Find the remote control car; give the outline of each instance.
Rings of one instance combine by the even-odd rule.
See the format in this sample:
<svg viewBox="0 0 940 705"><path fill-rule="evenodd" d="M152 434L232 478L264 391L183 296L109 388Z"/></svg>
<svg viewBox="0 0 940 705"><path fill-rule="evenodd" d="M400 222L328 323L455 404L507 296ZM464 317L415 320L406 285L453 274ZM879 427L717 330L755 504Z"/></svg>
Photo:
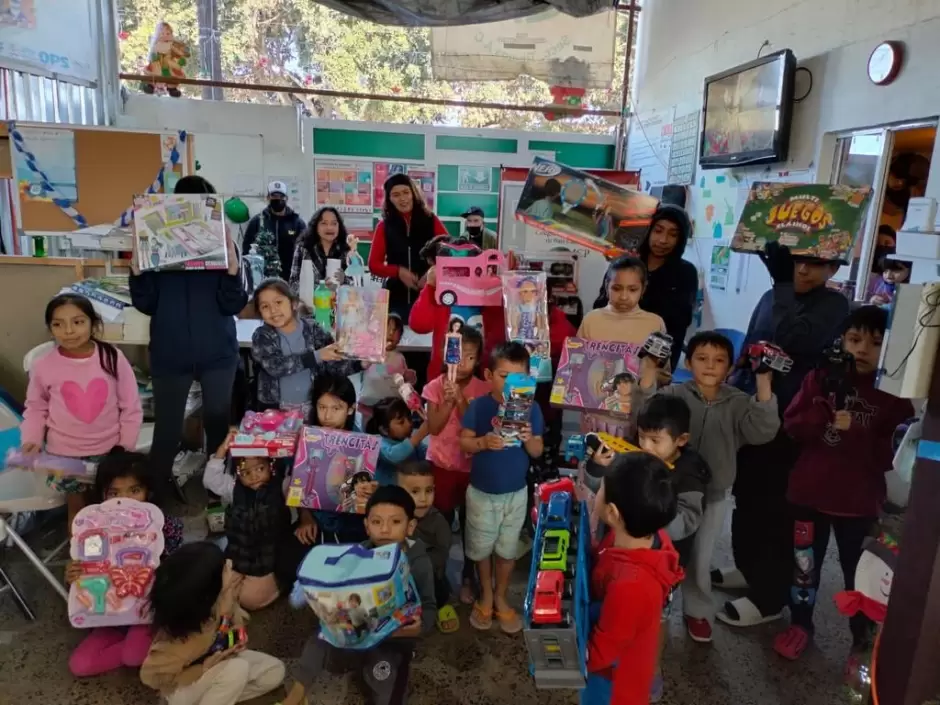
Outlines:
<svg viewBox="0 0 940 705"><path fill-rule="evenodd" d="M548 499L548 504L546 522L546 528L551 529L569 529L571 518L571 503L572 495L568 492L556 492Z"/></svg>
<svg viewBox="0 0 940 705"><path fill-rule="evenodd" d="M539 564L539 570L553 570L564 571L567 566L567 557L570 539L570 532L566 529L549 529L544 533L542 541L542 549Z"/></svg>
<svg viewBox="0 0 940 705"><path fill-rule="evenodd" d="M564 587L564 573L559 570L539 571L536 578L531 621L536 624L560 624L563 620L561 606Z"/></svg>
<svg viewBox="0 0 940 705"><path fill-rule="evenodd" d="M646 340L638 355L641 358L649 356L660 362L662 362L670 359L672 353L673 339L669 334L655 331Z"/></svg>
<svg viewBox="0 0 940 705"><path fill-rule="evenodd" d="M760 341L747 347L746 354L752 370L756 373L771 371L783 374L788 373L792 367L792 360L779 346L767 341Z"/></svg>

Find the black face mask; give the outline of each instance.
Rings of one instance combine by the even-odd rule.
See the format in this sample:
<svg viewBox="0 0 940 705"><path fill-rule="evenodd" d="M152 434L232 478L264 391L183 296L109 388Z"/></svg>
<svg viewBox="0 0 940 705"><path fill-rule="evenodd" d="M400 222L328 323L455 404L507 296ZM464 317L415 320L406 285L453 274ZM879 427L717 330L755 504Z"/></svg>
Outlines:
<svg viewBox="0 0 940 705"><path fill-rule="evenodd" d="M286 207L286 199L272 199L268 202L273 212L282 212Z"/></svg>
<svg viewBox="0 0 940 705"><path fill-rule="evenodd" d="M481 234L483 229L482 226L467 226L467 233L471 236L476 237Z"/></svg>

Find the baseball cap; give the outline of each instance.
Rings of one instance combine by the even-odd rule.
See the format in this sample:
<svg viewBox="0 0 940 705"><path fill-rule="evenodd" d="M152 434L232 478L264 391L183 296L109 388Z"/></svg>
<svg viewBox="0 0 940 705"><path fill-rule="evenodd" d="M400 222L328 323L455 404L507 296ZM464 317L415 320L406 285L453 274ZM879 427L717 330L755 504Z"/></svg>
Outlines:
<svg viewBox="0 0 940 705"><path fill-rule="evenodd" d="M284 182L277 180L269 182L267 191L269 195L276 193L279 193L285 196L287 195L288 191L286 184Z"/></svg>
<svg viewBox="0 0 940 705"><path fill-rule="evenodd" d="M474 205L468 208L461 216L463 218L467 218L472 216L476 216L485 217L485 214L482 208Z"/></svg>

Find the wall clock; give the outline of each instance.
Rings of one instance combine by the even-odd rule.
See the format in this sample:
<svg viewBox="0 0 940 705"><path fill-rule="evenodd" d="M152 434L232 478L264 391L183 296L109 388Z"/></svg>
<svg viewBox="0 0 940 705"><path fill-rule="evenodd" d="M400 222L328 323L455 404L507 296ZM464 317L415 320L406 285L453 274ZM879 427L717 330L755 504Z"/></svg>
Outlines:
<svg viewBox="0 0 940 705"><path fill-rule="evenodd" d="M899 73L902 65L904 53L903 46L899 41L885 41L878 45L872 52L869 58L867 69L869 79L875 84L881 86L888 85L893 82Z"/></svg>

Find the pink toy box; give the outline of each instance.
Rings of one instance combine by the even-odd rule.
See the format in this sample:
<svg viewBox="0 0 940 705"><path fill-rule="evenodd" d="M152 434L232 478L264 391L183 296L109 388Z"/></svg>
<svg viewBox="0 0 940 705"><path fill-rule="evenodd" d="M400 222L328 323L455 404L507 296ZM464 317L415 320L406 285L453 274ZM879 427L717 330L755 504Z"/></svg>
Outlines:
<svg viewBox="0 0 940 705"><path fill-rule="evenodd" d="M340 286L337 292L336 305L336 343L341 354L348 359L382 363L386 358L388 311L388 291L384 289L364 289L347 286Z"/></svg>
<svg viewBox="0 0 940 705"><path fill-rule="evenodd" d="M286 494L288 507L302 507L318 510L364 513L365 503L377 486L374 475L379 455L380 436L314 427L304 427L296 452L292 476Z"/></svg>
<svg viewBox="0 0 940 705"><path fill-rule="evenodd" d="M5 467L38 472L56 476L73 478L81 482L93 483L96 469L96 463L87 463L80 459L52 455L44 452L32 454L26 454L12 448L7 454L5 460Z"/></svg>
<svg viewBox="0 0 940 705"><path fill-rule="evenodd" d="M446 257L438 256L435 261L436 299L438 303L448 306L502 306L502 286L501 275L504 265L503 254L497 250L486 250L480 255L468 257Z"/></svg>
<svg viewBox="0 0 940 705"><path fill-rule="evenodd" d="M272 409L261 413L248 411L243 418L238 431L230 447L230 454L234 457L269 457L276 458L294 456L298 437L303 425L303 413L299 410L282 410Z"/></svg>
<svg viewBox="0 0 940 705"><path fill-rule="evenodd" d="M637 356L642 346L617 342L592 341L570 336L565 342L551 391L550 402L554 406L594 412L624 415L630 415L634 388L639 374L639 361Z"/></svg>
<svg viewBox="0 0 940 705"><path fill-rule="evenodd" d="M68 614L72 626L80 628L133 625L151 622L148 599L156 568L164 548L164 515L155 505L130 499L116 498L81 509L73 520L70 553L72 559L81 562L82 576L71 585L68 602Z"/></svg>

